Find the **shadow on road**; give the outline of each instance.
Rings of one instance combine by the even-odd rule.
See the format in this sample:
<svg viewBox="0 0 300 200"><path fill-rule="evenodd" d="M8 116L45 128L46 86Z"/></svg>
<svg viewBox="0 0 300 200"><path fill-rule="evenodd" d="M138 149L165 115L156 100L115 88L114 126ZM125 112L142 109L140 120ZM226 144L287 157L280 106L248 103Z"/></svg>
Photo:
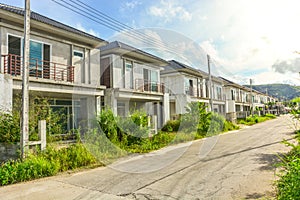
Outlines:
<svg viewBox="0 0 300 200"><path fill-rule="evenodd" d="M218 159L234 155L246 152L257 149L262 148L269 146L270 146L281 143L283 141L281 140L279 141L278 141L262 145L253 147L249 147L245 149L238 151L226 154L220 155L222 156L213 157L205 159L202 159L203 162L204 160L204 162ZM295 139L293 138L288 138L290 139L286 139L286 141L290 141Z"/></svg>
<svg viewBox="0 0 300 200"><path fill-rule="evenodd" d="M259 164L260 164L264 165L260 167L259 170L264 171L272 171L276 169L278 163L282 160L279 158L284 156L284 154L277 153L279 154L258 154L256 159L254 160L257 160Z"/></svg>

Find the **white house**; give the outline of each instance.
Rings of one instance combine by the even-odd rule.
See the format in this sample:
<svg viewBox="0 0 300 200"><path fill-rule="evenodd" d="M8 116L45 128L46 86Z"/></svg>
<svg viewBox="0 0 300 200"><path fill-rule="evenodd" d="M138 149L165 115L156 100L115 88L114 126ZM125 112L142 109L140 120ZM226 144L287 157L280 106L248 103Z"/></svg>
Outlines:
<svg viewBox="0 0 300 200"><path fill-rule="evenodd" d="M79 122L84 121L86 122L95 116L97 109L100 109L100 97L104 95L105 86L100 86L100 52L99 47L107 44L107 42L99 38L73 28L34 12L31 12L30 54L29 79L29 88L31 97L37 96L49 98L53 109L62 109L67 117L67 129L78 128ZM0 82L2 90L0 97L0 106L2 110L11 110L13 105L13 99L16 95L21 93L22 79L22 70L24 13L23 9L2 4L0 4L0 52L1 56L0 69Z"/></svg>
<svg viewBox="0 0 300 200"><path fill-rule="evenodd" d="M105 91L105 97L103 98L104 104L110 107L115 115L124 116L128 116L128 115L132 109L142 109L146 111L148 115L157 116L157 121L158 127L161 127L165 122L169 120L169 94L165 93L164 85L160 81L160 73L164 66L168 64L168 62L160 58L143 51L130 46L119 41L115 41L108 44L108 45L101 47L101 83L107 87Z"/></svg>

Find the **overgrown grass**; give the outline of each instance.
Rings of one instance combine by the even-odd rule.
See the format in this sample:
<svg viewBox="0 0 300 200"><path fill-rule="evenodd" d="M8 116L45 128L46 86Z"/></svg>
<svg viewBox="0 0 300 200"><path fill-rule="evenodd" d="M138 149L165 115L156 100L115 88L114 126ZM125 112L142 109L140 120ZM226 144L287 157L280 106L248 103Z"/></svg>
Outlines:
<svg viewBox="0 0 300 200"><path fill-rule="evenodd" d="M77 143L78 144L73 144L66 148L57 149L52 147L47 148L47 151L31 154L24 160L13 160L3 163L0 167L0 185L4 185L36 179L38 178L56 175L57 173L78 168L80 167L87 166L94 164L99 164L94 156L87 150L83 144Z"/></svg>
<svg viewBox="0 0 300 200"><path fill-rule="evenodd" d="M256 115L248 117L245 119L240 119L238 120L238 124L251 125L258 123L259 123L272 119L276 118L276 116L272 114L267 114L263 116L258 116Z"/></svg>
<svg viewBox="0 0 300 200"><path fill-rule="evenodd" d="M276 182L277 190L277 197L279 200L294 199L299 199L300 197L300 148L299 144L297 145L292 144L287 142L284 143L292 147L292 149L286 156L282 158L282 162L280 163L281 171L278 176L281 178Z"/></svg>

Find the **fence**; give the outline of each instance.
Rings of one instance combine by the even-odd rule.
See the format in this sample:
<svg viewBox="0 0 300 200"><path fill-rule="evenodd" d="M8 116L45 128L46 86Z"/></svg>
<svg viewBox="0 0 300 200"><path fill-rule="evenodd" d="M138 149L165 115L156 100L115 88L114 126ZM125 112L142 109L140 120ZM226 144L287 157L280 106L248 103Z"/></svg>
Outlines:
<svg viewBox="0 0 300 200"><path fill-rule="evenodd" d="M36 59L31 58L30 60L29 71L29 76L38 78L54 80L57 81L74 82L74 66L71 66L63 64L47 61L43 61ZM22 74L22 57L17 55L9 54L7 55L2 55L3 61L3 69L2 73L7 74L9 74L15 76L21 76Z"/></svg>

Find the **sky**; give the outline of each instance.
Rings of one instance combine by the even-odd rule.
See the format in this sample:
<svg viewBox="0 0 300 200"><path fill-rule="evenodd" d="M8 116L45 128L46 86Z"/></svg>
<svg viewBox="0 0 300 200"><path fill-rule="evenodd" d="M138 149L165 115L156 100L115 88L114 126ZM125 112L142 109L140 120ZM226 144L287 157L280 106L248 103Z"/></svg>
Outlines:
<svg viewBox="0 0 300 200"><path fill-rule="evenodd" d="M88 18L79 14L87 10L82 7L78 8L72 7L73 11L67 9L51 0L31 0L31 10L109 41L120 40L141 49L157 55L167 60L174 59L207 72L207 53L211 58L211 66L213 75L228 78L240 84L249 84L249 78L253 79L254 84L285 83L296 85L300 85L300 54L296 53L300 48L300 0L171 0L82 0L85 4L126 25L128 29L113 30L99 23L100 18L92 17ZM20 7L24 7L25 0L0 0L3 3ZM73 3L71 0L55 0L65 5L65 2ZM144 41L137 38L142 34L147 37Z"/></svg>

